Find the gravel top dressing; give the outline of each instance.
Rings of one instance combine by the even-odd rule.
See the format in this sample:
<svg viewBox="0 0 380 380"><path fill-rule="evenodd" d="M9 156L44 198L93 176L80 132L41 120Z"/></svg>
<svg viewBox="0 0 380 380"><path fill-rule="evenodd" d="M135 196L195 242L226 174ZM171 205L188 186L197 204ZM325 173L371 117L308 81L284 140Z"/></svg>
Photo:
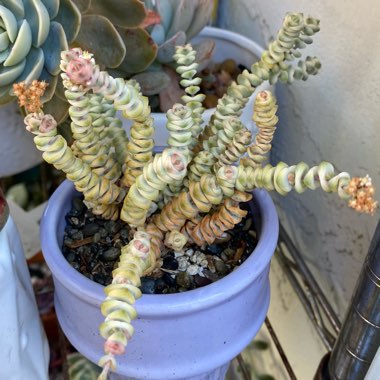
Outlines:
<svg viewBox="0 0 380 380"><path fill-rule="evenodd" d="M250 209L245 219L228 232L223 240L208 246L200 247L193 245L186 248L181 252L175 252L166 248L161 257L162 266L150 275L141 279L141 291L146 294L161 294L181 292L205 286L227 275L243 262L251 254L257 243L256 235ZM90 279L102 285L109 285L112 281L112 270L116 268L122 247L127 244L133 235L133 232L128 225L121 221L108 221L94 215L87 209L80 197L75 197L72 202L72 207L66 216L66 225L63 244L63 254L71 266Z"/></svg>

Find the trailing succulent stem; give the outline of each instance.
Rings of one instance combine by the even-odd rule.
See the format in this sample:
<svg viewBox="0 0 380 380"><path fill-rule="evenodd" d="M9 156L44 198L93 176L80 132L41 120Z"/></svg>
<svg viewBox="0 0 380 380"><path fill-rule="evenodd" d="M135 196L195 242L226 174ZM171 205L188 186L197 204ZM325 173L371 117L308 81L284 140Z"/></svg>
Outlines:
<svg viewBox="0 0 380 380"><path fill-rule="evenodd" d="M14 90L22 106L26 106L29 113L25 118L27 129L35 135L34 141L45 160L66 173L67 177L84 196L85 204L96 214L108 219L123 219L132 229L134 237L122 250L118 267L113 272L113 283L105 288L106 298L101 307L105 320L100 327L101 334L105 339L105 354L99 362L105 368L99 379L105 379L109 370L116 367L115 355L122 354L133 333L131 322L137 316L133 305L140 296L140 277L153 271L160 271L160 255L164 246L180 254L188 244L205 245L219 240L247 214L238 205L251 199L251 191L258 188L275 191L283 196L293 190L299 193L321 187L324 192L336 192L339 197L348 201L349 206L359 211L373 213L378 205L373 199L374 190L369 177L351 179L347 172L337 173L331 163L323 162L311 168L303 162L290 166L282 162L275 165L266 164L278 121L276 100L269 91L258 92L252 117L259 131L254 136L238 117L256 88L265 80L290 82L294 79L304 79L318 72L320 65L317 59L309 57L293 66L290 61L301 58L299 50L312 42L311 36L319 30L319 21L299 14L288 14L277 37L263 54L260 60L242 73L219 101L215 113L206 127L202 126L202 101L205 95L199 93L200 80L196 75L198 65L195 61L195 53L190 45L176 47L174 56L185 92L182 104L176 104L167 112L168 146L161 154L153 155L153 140L154 124L147 98L143 96L136 81L115 78L99 68L91 54L78 48L62 52L60 65L66 97L70 105L71 126L75 143L70 147L64 138L57 133L56 122L52 116L43 112L41 98L46 88L45 83L36 81L29 87L24 83L15 84ZM116 111L132 122L129 141Z"/></svg>

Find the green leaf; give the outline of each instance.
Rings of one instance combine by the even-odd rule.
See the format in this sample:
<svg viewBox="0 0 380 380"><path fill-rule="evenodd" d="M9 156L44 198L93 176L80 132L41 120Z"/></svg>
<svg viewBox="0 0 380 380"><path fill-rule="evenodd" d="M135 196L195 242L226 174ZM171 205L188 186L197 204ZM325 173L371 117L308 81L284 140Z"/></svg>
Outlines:
<svg viewBox="0 0 380 380"><path fill-rule="evenodd" d="M215 43L213 40L209 39L205 39L198 44L193 46L193 47L196 52L196 62L199 64L198 71L199 72L206 68L212 58L215 47Z"/></svg>
<svg viewBox="0 0 380 380"><path fill-rule="evenodd" d="M9 38L12 43L14 42L17 36L18 29L16 17L13 15L11 11L0 4L0 21L2 21L2 24L4 28L7 32Z"/></svg>
<svg viewBox="0 0 380 380"><path fill-rule="evenodd" d="M70 0L60 0L60 6L59 11L54 21L56 21L62 25L65 32L68 43L71 43L76 37L78 33L81 26L81 14L79 10L74 3Z"/></svg>
<svg viewBox="0 0 380 380"><path fill-rule="evenodd" d="M163 72L152 71L154 72L147 72L141 73L136 75L131 78L135 80L140 84L142 93L147 96L148 96L160 93L163 90L170 84L170 77Z"/></svg>
<svg viewBox="0 0 380 380"><path fill-rule="evenodd" d="M276 379L272 376L267 374L262 374L257 376L257 380L274 380Z"/></svg>
<svg viewBox="0 0 380 380"><path fill-rule="evenodd" d="M88 11L91 5L91 0L72 0L78 8L79 10L82 14Z"/></svg>
<svg viewBox="0 0 380 380"><path fill-rule="evenodd" d="M255 349L263 351L268 349L269 348L269 344L267 342L259 340L255 340L249 345L254 349Z"/></svg>
<svg viewBox="0 0 380 380"><path fill-rule="evenodd" d="M32 36L30 27L27 21L23 20L19 29L19 31L16 39L5 62L2 64L5 66L12 66L19 63L25 58L29 51L31 47L32 41Z"/></svg>
<svg viewBox="0 0 380 380"><path fill-rule="evenodd" d="M160 1L156 3L157 10L161 18L161 23L163 26L166 32L167 33L171 26L174 12L175 12L176 2L178 0L160 0Z"/></svg>
<svg viewBox="0 0 380 380"><path fill-rule="evenodd" d="M171 26L167 34L167 39L173 36L180 31L185 32L190 26L193 18L196 5L197 5L197 1L181 0L177 2L176 9L174 16L172 20Z"/></svg>
<svg viewBox="0 0 380 380"><path fill-rule="evenodd" d="M161 63L166 63L173 62L173 56L175 52L175 48L176 46L185 44L186 40L186 34L182 31L178 31L177 33L168 40L161 45L158 50L157 56L157 60Z"/></svg>
<svg viewBox="0 0 380 380"><path fill-rule="evenodd" d="M50 19L52 19L57 16L59 10L60 2L59 0L41 0L44 5L46 8L49 14Z"/></svg>
<svg viewBox="0 0 380 380"><path fill-rule="evenodd" d="M90 9L86 12L89 14L96 14L101 15L109 19L113 25L127 28L136 27L140 25L146 17L146 13L144 5L141 1L135 0L92 0Z"/></svg>
<svg viewBox="0 0 380 380"><path fill-rule="evenodd" d="M188 40L192 39L195 36L210 22L214 5L214 0L198 0L198 5L194 13L194 16L187 30L185 30Z"/></svg>
<svg viewBox="0 0 380 380"><path fill-rule="evenodd" d="M6 104L16 99L15 98L15 97L11 95L12 85L11 83L11 85L3 86L0 87L0 105Z"/></svg>
<svg viewBox="0 0 380 380"><path fill-rule="evenodd" d="M54 75L58 75L60 71L60 55L61 51L68 49L68 46L65 33L62 25L54 21L50 25L50 31L48 37L45 42L41 47L44 53L45 61L45 67L50 74Z"/></svg>
<svg viewBox="0 0 380 380"><path fill-rule="evenodd" d="M70 380L96 380L98 376L101 372L101 368L97 366L80 354L78 353L73 353L67 356L68 364L68 371Z"/></svg>
<svg viewBox="0 0 380 380"><path fill-rule="evenodd" d="M38 79L42 72L44 64L44 55L42 49L38 48L34 48L32 47L29 53L26 58L26 62L25 67L21 75L17 79L18 82L23 81L29 83L33 80Z"/></svg>
<svg viewBox="0 0 380 380"><path fill-rule="evenodd" d="M155 60L157 53L157 46L148 33L144 29L138 28L118 28L121 37L125 45L126 50L128 54L120 66L119 69L127 73L138 73L143 71Z"/></svg>
<svg viewBox="0 0 380 380"><path fill-rule="evenodd" d="M58 76L57 75L53 76L44 68L38 80L45 81L49 84L48 85L46 89L42 98L43 103L47 102L47 101L51 100L55 93L56 88L58 80Z"/></svg>
<svg viewBox="0 0 380 380"><path fill-rule="evenodd" d="M49 28L50 22L49 14L43 3L37 0L30 0L25 2L25 17L32 31L32 36L33 46L38 48L43 44L47 37L49 32Z"/></svg>
<svg viewBox="0 0 380 380"><path fill-rule="evenodd" d="M19 20L23 19L25 16L23 0L2 0L2 5L3 5L12 12L13 15Z"/></svg>
<svg viewBox="0 0 380 380"><path fill-rule="evenodd" d="M82 25L73 45L93 53L98 64L112 68L118 67L125 57L126 49L123 40L118 32L112 24L106 17L98 15L84 15L82 19Z"/></svg>
<svg viewBox="0 0 380 380"><path fill-rule="evenodd" d="M60 99L65 101L67 100L65 96L65 89L62 82L62 78L59 76L56 77L58 78L55 90L55 95L60 98Z"/></svg>
<svg viewBox="0 0 380 380"><path fill-rule="evenodd" d="M45 103L44 103L43 107L45 115L46 114L51 114L57 122L59 124L63 122L68 116L68 108L69 104L65 101L61 100L61 99L54 95L51 100Z"/></svg>

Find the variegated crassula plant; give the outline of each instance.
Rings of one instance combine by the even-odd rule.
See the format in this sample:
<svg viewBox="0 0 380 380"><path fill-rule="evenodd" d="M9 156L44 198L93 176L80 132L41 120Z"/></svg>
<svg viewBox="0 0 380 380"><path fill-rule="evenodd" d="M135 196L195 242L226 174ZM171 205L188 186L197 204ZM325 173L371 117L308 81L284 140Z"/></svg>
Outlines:
<svg viewBox="0 0 380 380"><path fill-rule="evenodd" d="M25 119L26 128L35 135L34 141L46 161L66 173L67 177L83 195L85 204L94 214L113 220L120 218L131 226L134 231L133 239L122 249L118 267L114 270L112 283L105 287L106 298L100 308L106 320L100 327L100 333L105 339L105 354L99 362L103 369L100 379L105 379L109 370L116 367L115 355L123 354L128 341L133 333L132 320L137 317L133 304L140 295L140 277L159 269L161 248L165 245L177 252L183 251L187 244L211 244L242 220L247 213L238 205L251 199L251 190L258 188L274 191L284 195L293 190L299 193L320 187L325 191L336 193L357 211L373 213L377 205L373 198L373 188L369 177L351 179L347 172L337 173L331 163L327 162L311 167L302 162L293 166L283 162L273 165L266 163L278 121L276 100L269 91L258 92L252 115L258 129L255 135L240 121L239 116L255 89L266 80L290 82L316 74L321 66L317 58L300 59L300 51L319 29L319 20L296 13L287 14L277 37L263 53L261 59L239 75L226 94L218 102L214 115L205 127L202 121L203 109L201 103L204 97L199 91L200 80L197 76L196 53L190 45L177 46L174 57L185 93L180 104L175 104L167 113L168 145L162 153L154 154L154 124L147 98L143 96L136 81L113 77L101 70L90 53L77 48L62 52L60 65L66 98L70 104L71 126L74 142L71 146L57 132L57 124L53 117L43 111L39 99L45 86L38 81L27 87L22 83L15 86L14 91L19 97L21 106L26 107L28 113ZM132 120L129 140L115 111L121 111L122 117Z"/></svg>

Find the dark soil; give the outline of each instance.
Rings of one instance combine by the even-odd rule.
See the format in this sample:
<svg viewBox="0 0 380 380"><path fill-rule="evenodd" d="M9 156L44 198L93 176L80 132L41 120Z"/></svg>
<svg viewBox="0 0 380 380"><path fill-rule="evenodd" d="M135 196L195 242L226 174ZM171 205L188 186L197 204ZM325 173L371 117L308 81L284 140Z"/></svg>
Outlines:
<svg viewBox="0 0 380 380"><path fill-rule="evenodd" d="M201 248L195 245L190 246L184 250L184 254L180 255L170 250L163 253L161 270L156 271L153 275L142 278L141 291L146 294L160 294L181 292L207 285L225 276L246 260L257 244L256 234L250 208L246 207L249 211L248 216L232 230L228 232L227 238L222 242ZM117 265L122 247L127 244L134 234L128 225L121 221L108 221L93 215L84 205L81 198L73 198L72 207L66 216L67 225L65 229L63 247L63 253L71 266L90 279L102 285L109 285L112 280L112 271Z"/></svg>
<svg viewBox="0 0 380 380"><path fill-rule="evenodd" d="M206 95L203 106L207 109L216 107L219 98L223 97L226 93L229 86L232 82L236 80L238 75L242 73L242 71L246 69L243 65L239 65L232 59L228 59L222 62L210 64L207 68L202 71L199 76L202 80L200 87L200 92Z"/></svg>

